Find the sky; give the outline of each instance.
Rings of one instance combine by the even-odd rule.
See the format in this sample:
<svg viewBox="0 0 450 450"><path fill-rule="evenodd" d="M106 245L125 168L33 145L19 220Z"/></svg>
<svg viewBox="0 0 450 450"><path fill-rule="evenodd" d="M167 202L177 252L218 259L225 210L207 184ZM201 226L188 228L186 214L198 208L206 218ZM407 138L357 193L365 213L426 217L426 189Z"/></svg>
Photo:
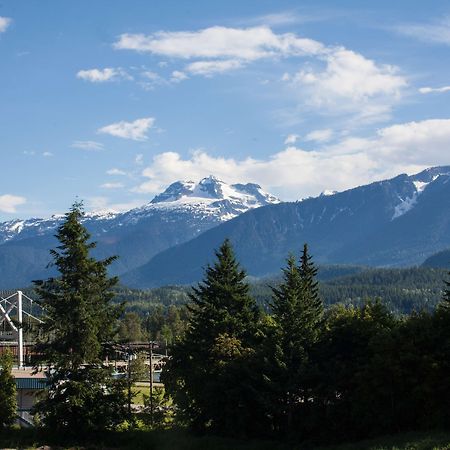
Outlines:
<svg viewBox="0 0 450 450"><path fill-rule="evenodd" d="M211 174L228 183L254 182L287 202L319 194L325 190L342 190L404 173L415 173L427 167L450 164L450 5L449 1L389 0L368 1L210 0L89 0L4 0L0 2L0 221L64 213L77 198L83 200L87 210L121 211L145 204L175 180L198 180Z"/></svg>

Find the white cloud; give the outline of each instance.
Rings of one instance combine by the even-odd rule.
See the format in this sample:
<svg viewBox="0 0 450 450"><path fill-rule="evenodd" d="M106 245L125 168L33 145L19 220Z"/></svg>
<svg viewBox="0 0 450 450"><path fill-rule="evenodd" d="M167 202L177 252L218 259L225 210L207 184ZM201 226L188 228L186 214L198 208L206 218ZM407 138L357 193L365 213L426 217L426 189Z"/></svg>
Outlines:
<svg viewBox="0 0 450 450"><path fill-rule="evenodd" d="M450 91L450 86L444 86L439 88L423 87L419 89L419 92L423 94L434 93L441 93Z"/></svg>
<svg viewBox="0 0 450 450"><path fill-rule="evenodd" d="M96 196L87 198L87 207L92 211L100 214L103 213L117 213L127 211L134 208L141 206L142 202L141 200L131 200L127 202L119 203L110 202L109 198L101 196Z"/></svg>
<svg viewBox="0 0 450 450"><path fill-rule="evenodd" d="M446 18L429 23L404 24L394 27L394 31L395 31L406 36L412 37L425 42L450 45L450 17L444 17Z"/></svg>
<svg viewBox="0 0 450 450"><path fill-rule="evenodd" d="M119 182L114 182L116 183L105 183L100 186L101 188L108 189L116 189L123 188L124 186L124 184Z"/></svg>
<svg viewBox="0 0 450 450"><path fill-rule="evenodd" d="M295 11L286 11L258 16L248 21L248 23L261 24L267 26L277 26L290 25L305 22L310 20L310 18L304 15L298 15Z"/></svg>
<svg viewBox="0 0 450 450"><path fill-rule="evenodd" d="M88 141L74 141L71 145L72 148L75 148L88 151L100 151L104 149L104 145L101 143L94 141L86 140Z"/></svg>
<svg viewBox="0 0 450 450"><path fill-rule="evenodd" d="M206 61L197 61L190 64L185 67L186 71L195 75L211 76L211 75L241 68L243 64L240 60L230 60Z"/></svg>
<svg viewBox="0 0 450 450"><path fill-rule="evenodd" d="M182 159L179 154L171 152L163 153L155 156L151 165L143 170L143 176L149 179L133 190L142 193L156 193L175 180L184 179L200 179L211 173L230 183L245 182L261 183L267 190L275 193L285 200L294 200L305 196L318 194L327 188L340 189L351 187L354 182L362 183L367 175L366 167L370 166L370 162L364 154L358 155L336 155L332 156L314 151L309 151L290 147L285 150L277 153L264 160L249 158L241 160L212 156L203 151L197 151L188 159ZM332 180L334 186L329 186Z"/></svg>
<svg viewBox="0 0 450 450"><path fill-rule="evenodd" d="M113 168L106 171L106 174L114 176L124 176L128 174L124 171L120 169L116 168Z"/></svg>
<svg viewBox="0 0 450 450"><path fill-rule="evenodd" d="M135 164L140 165L144 164L143 163L143 154L137 154L135 157Z"/></svg>
<svg viewBox="0 0 450 450"><path fill-rule="evenodd" d="M81 70L76 74L77 78L96 83L100 83L110 81L117 81L121 79L131 79L130 75L127 74L123 69L119 68L110 68L98 69L94 69L86 70Z"/></svg>
<svg viewBox="0 0 450 450"><path fill-rule="evenodd" d="M42 153L42 156L47 157L52 157L53 155L53 153L48 151L46 151Z"/></svg>
<svg viewBox="0 0 450 450"><path fill-rule="evenodd" d="M157 73L152 71L146 70L141 73L141 75L149 80L154 81L159 81L161 80L161 76Z"/></svg>
<svg viewBox="0 0 450 450"><path fill-rule="evenodd" d="M293 33L276 33L265 25L245 28L236 28L216 26L196 31L179 31L175 32L163 31L148 35L140 34L122 34L114 44L115 49L124 49L150 53L184 61L192 60L172 73L171 82L180 82L189 75L211 76L243 68L256 61L264 59L278 60L281 58L308 57L310 61L294 74L284 73L281 79L290 87L290 96L296 98L299 104L295 111L314 111L320 114L335 115L347 114L359 122L373 122L389 118L392 108L401 98L407 81L396 66L376 63L360 54L342 47L328 46L315 40L301 37ZM284 21L289 18L284 13L279 16L275 15L271 19Z"/></svg>
<svg viewBox="0 0 450 450"><path fill-rule="evenodd" d="M12 19L7 17L4 17L0 16L0 33L6 32L6 31L12 22Z"/></svg>
<svg viewBox="0 0 450 450"><path fill-rule="evenodd" d="M184 80L188 79L188 77L185 73L181 71L176 70L172 72L171 77L171 81L175 83L180 82Z"/></svg>
<svg viewBox="0 0 450 450"><path fill-rule="evenodd" d="M352 113L358 112L360 117L375 118L388 114L393 104L400 99L402 88L406 87L407 83L404 77L398 74L398 70L395 66L387 65L378 65L373 61L355 52L342 48L330 49L327 55L321 57L325 63L325 69L306 68L301 70L293 76L283 76L284 80L290 83L292 87L297 88L298 94L306 104L318 110L325 110L329 113L335 113L339 114L343 112Z"/></svg>
<svg viewBox="0 0 450 450"><path fill-rule="evenodd" d="M4 195L0 195L0 210L1 212L10 213L14 213L17 211L17 207L26 203L26 198L19 196L8 194L2 194Z"/></svg>
<svg viewBox="0 0 450 450"><path fill-rule="evenodd" d="M162 77L162 76L155 72L150 70L145 70L140 73L140 75L142 79L143 80L139 82L139 85L146 90L152 90L157 86L163 85L167 85L168 81Z"/></svg>
<svg viewBox="0 0 450 450"><path fill-rule="evenodd" d="M291 145L296 143L299 137L299 135L295 134L289 134L286 138L284 142L285 145Z"/></svg>
<svg viewBox="0 0 450 450"><path fill-rule="evenodd" d="M184 59L203 58L238 59L248 61L253 61L258 59L276 56L305 55L319 54L324 51L324 46L315 40L298 37L293 33L276 34L268 27L262 26L247 28L232 28L215 26L198 31L190 31L174 32L160 31L151 35L137 34L122 34L114 45L115 49L125 49Z"/></svg>
<svg viewBox="0 0 450 450"><path fill-rule="evenodd" d="M265 159L246 158L238 159L213 156L202 150L195 151L189 158L182 158L180 154L173 152L166 152L154 156L151 164L143 170L142 175L147 179L133 190L142 193L156 193L175 180L184 179L199 179L211 173L228 182L253 182L262 184L265 188L285 200L293 200L312 195L316 195L327 189L342 190L406 172L411 173L430 166L450 163L450 119L443 119L401 124L381 129L371 138L348 137L339 143L314 150L291 147L276 153Z"/></svg>
<svg viewBox="0 0 450 450"><path fill-rule="evenodd" d="M305 136L305 141L311 141L318 142L320 143L329 141L333 136L333 134L334 134L332 129L318 129L320 130L315 130L309 133Z"/></svg>
<svg viewBox="0 0 450 450"><path fill-rule="evenodd" d="M138 119L132 122L121 121L116 123L111 124L98 129L97 133L108 134L117 137L139 141L144 141L148 139L147 133L149 129L154 125L155 119L151 117L144 118Z"/></svg>
<svg viewBox="0 0 450 450"><path fill-rule="evenodd" d="M433 119L422 121L395 125L382 129L378 131L378 138L371 142L371 153L376 153L392 163L398 165L407 164L424 166L446 164L450 163L450 119ZM380 145L380 149L375 148Z"/></svg>

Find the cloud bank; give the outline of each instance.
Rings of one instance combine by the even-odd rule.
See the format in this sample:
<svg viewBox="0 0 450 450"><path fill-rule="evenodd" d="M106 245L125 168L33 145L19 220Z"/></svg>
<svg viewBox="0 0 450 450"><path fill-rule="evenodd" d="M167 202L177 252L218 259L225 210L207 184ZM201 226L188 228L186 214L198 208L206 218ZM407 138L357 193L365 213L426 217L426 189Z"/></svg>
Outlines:
<svg viewBox="0 0 450 450"><path fill-rule="evenodd" d="M181 61L182 66L174 72L171 81L178 82L188 78L188 75L209 77L244 68L250 64L260 60L271 60L276 61L282 58L302 58L307 60L296 73L286 73L282 78L298 101L300 106L319 113L338 115L343 113L357 115L359 119L369 123L389 117L390 111L402 96L402 91L407 85L407 81L396 66L378 63L342 46L328 46L318 41L300 36L293 33L276 33L267 26L258 26L246 28L236 28L215 26L196 31L161 31L151 34L122 34L114 44L114 49L127 50L156 55Z"/></svg>
<svg viewBox="0 0 450 450"><path fill-rule="evenodd" d="M0 195L0 211L6 213L13 213L17 212L17 207L21 205L26 203L26 198L19 196L8 194L3 194L5 195Z"/></svg>
<svg viewBox="0 0 450 450"><path fill-rule="evenodd" d="M158 193L175 180L184 179L199 179L212 173L227 182L253 182L258 183L285 200L294 200L317 194L328 189L339 191L381 179L391 177L403 172L413 173L429 166L450 164L450 119L442 119L400 124L380 129L372 138L347 138L338 143L311 150L289 146L265 159L248 158L240 159L213 156L202 150L194 151L188 159L175 152L165 152L154 156L151 164L143 170L142 175L146 180L134 189L137 193Z"/></svg>

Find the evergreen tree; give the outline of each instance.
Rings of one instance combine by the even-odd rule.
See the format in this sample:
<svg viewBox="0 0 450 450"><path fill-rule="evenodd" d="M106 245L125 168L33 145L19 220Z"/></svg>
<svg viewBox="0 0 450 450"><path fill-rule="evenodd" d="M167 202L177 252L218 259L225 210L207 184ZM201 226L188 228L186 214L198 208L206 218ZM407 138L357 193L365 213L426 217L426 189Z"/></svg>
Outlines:
<svg viewBox="0 0 450 450"><path fill-rule="evenodd" d="M309 344L313 344L317 341L321 328L320 326L323 319L323 303L319 293L319 284L316 279L318 270L312 260L312 256L309 254L307 245L305 242L300 259L299 272L301 283L302 292L301 309L304 315L304 320L303 324L304 328L304 335Z"/></svg>
<svg viewBox="0 0 450 450"><path fill-rule="evenodd" d="M445 290L444 288L442 299L439 305L441 309L450 311L450 281L445 281Z"/></svg>
<svg viewBox="0 0 450 450"><path fill-rule="evenodd" d="M13 364L13 357L11 352L8 350L0 355L0 428L12 426L16 418L17 403L16 396L16 387L15 380L11 372Z"/></svg>
<svg viewBox="0 0 450 450"><path fill-rule="evenodd" d="M294 257L290 256L287 261L287 266L283 271L283 281L277 288L272 288L273 298L271 306L275 328L271 338L273 342L271 377L272 392L275 392L275 401L272 405L275 429L282 431L292 431L295 417L299 415L299 409L304 408L309 398L309 392L311 372L311 352L318 338L323 314L323 308L318 291L318 284L315 279L317 271L308 252L306 243L298 266Z"/></svg>
<svg viewBox="0 0 450 450"><path fill-rule="evenodd" d="M103 357L103 344L110 340L116 331L116 322L123 308L111 304L114 295L111 290L118 281L116 277L108 278L107 269L115 257L98 261L90 256L90 251L95 247L95 243L89 242L90 236L81 222L83 211L81 203L75 203L67 214L56 235L60 245L51 252L53 263L59 271L59 276L35 282L44 312L42 331L44 336L38 343L37 349L48 366L47 374L49 382L48 395L36 404L36 410L42 417L44 425L56 429L64 429L73 431L112 428L124 419L126 400L122 383L111 379L111 369L102 365Z"/></svg>
<svg viewBox="0 0 450 450"><path fill-rule="evenodd" d="M217 261L206 269L204 281L192 290L190 307L191 315L189 325L185 336L173 346L170 358L163 374L163 381L169 394L173 397L178 409L191 426L200 430L209 430L220 433L241 435L250 432L256 414L251 404L254 398L254 394L249 386L252 382L246 375L245 367L252 355L259 314L254 301L249 295L249 287L245 280L246 275L235 259L230 243L227 239L216 253Z"/></svg>

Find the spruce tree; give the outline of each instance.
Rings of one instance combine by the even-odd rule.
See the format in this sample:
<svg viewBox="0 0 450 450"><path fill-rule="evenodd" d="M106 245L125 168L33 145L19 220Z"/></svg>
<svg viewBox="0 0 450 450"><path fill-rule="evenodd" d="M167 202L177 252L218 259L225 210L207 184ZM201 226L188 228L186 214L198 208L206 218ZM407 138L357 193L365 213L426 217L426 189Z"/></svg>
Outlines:
<svg viewBox="0 0 450 450"><path fill-rule="evenodd" d="M271 338L273 342L272 349L272 354L267 372L271 374L270 381L272 396L272 402L271 406L275 430L291 432L294 425L294 421L299 411L308 400L308 396L311 372L311 352L318 338L323 311L322 303L319 296L318 285L316 279L317 271L308 252L308 248L305 243L298 266L293 255L288 258L286 267L283 271L283 280L277 288L272 288L273 297L271 305L273 313L274 328Z"/></svg>
<svg viewBox="0 0 450 450"><path fill-rule="evenodd" d="M247 385L252 383L246 376L244 367L254 353L253 348L259 315L255 302L249 295L249 285L245 282L246 273L238 266L230 243L227 239L216 253L217 260L214 265L207 267L204 280L195 288L190 296L191 302L189 307L191 314L189 326L184 338L173 346L170 359L163 374L163 381L169 393L174 399L179 411L192 427L201 430L209 430L220 433L240 435L250 430L253 412L251 405L253 394Z"/></svg>
<svg viewBox="0 0 450 450"><path fill-rule="evenodd" d="M304 314L304 330L305 336L310 344L316 343L321 328L320 328L323 318L323 303L320 297L319 290L319 284L316 278L318 271L309 253L307 244L305 242L300 258L299 273L301 281L302 295L302 302L301 302Z"/></svg>
<svg viewBox="0 0 450 450"><path fill-rule="evenodd" d="M15 421L17 412L16 387L15 380L11 372L13 364L13 354L8 350L0 355L0 429L4 427L9 427L13 425Z"/></svg>
<svg viewBox="0 0 450 450"><path fill-rule="evenodd" d="M124 419L126 399L121 382L114 381L111 377L111 369L103 365L103 344L110 340L116 331L116 322L122 311L121 306L111 304L114 295L112 289L117 283L117 277L108 278L107 269L115 257L97 260L90 256L90 252L95 246L95 242L89 242L90 236L81 221L83 214L82 203L75 203L66 215L63 223L59 226L56 236L60 244L51 253L54 265L59 272L59 276L35 282L44 313L42 329L43 338L38 342L37 350L42 355L46 365L49 384L48 395L36 404L36 410L42 418L44 425L52 428L74 431L112 428Z"/></svg>

